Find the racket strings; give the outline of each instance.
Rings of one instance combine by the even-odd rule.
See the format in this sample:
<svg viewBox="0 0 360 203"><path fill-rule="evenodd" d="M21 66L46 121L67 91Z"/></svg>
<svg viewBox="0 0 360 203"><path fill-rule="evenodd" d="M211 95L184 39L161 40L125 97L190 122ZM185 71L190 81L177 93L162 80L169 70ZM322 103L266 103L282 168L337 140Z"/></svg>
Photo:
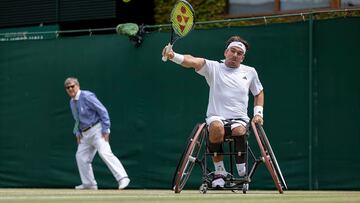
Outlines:
<svg viewBox="0 0 360 203"><path fill-rule="evenodd" d="M177 24L173 26L175 27L174 28L178 35L183 36L187 35L192 29L192 25L186 26Z"/></svg>
<svg viewBox="0 0 360 203"><path fill-rule="evenodd" d="M171 18L172 26L174 30L178 35L182 37L186 35L192 30L194 23L194 13L192 8L188 5L183 2L180 1L175 7L173 11L172 10Z"/></svg>

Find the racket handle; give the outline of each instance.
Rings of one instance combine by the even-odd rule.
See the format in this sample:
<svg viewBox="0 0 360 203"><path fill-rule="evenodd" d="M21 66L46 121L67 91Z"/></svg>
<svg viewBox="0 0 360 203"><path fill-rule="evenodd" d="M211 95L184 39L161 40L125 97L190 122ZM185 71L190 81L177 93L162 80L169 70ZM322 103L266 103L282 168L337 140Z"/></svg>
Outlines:
<svg viewBox="0 0 360 203"><path fill-rule="evenodd" d="M169 52L172 48L172 45L169 43L166 47L166 52L165 53ZM162 59L162 61L166 62L168 58L165 56L163 56Z"/></svg>

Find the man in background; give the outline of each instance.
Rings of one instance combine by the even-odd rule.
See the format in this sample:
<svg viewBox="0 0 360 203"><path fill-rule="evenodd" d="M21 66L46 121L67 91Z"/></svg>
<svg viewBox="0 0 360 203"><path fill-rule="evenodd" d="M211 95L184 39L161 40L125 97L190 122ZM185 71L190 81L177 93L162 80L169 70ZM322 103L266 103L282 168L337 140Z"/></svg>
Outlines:
<svg viewBox="0 0 360 203"><path fill-rule="evenodd" d="M65 80L64 84L67 94L71 97L70 102L70 106L72 114L75 120L75 124L73 132L75 134L78 145L76 156L77 165L82 183L81 185L75 187L75 189L91 189L96 190L98 187L93 173L92 164L93 159L96 153L97 152L110 170L117 181L119 190L127 187L130 181L124 168L119 159L113 154L109 143L110 127L110 118L107 110L101 102L97 98L94 93L84 90L80 90L80 85L78 79L73 77L70 77Z"/></svg>

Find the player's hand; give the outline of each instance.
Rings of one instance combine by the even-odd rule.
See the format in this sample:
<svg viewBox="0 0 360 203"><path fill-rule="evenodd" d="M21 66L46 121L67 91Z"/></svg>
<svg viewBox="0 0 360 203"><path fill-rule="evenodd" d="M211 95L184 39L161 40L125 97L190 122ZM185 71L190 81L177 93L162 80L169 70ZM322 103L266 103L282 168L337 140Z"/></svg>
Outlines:
<svg viewBox="0 0 360 203"><path fill-rule="evenodd" d="M168 47L170 45L168 45L164 47L162 52L162 56L167 58L168 59L172 59L174 56L174 52L171 47L169 50Z"/></svg>
<svg viewBox="0 0 360 203"><path fill-rule="evenodd" d="M78 144L80 144L81 140L81 136L76 136L77 145Z"/></svg>
<svg viewBox="0 0 360 203"><path fill-rule="evenodd" d="M255 115L252 120L254 123L259 123L257 124L263 125L264 122L262 117L258 115Z"/></svg>
<svg viewBox="0 0 360 203"><path fill-rule="evenodd" d="M102 135L105 141L108 142L109 142L109 133L103 133Z"/></svg>

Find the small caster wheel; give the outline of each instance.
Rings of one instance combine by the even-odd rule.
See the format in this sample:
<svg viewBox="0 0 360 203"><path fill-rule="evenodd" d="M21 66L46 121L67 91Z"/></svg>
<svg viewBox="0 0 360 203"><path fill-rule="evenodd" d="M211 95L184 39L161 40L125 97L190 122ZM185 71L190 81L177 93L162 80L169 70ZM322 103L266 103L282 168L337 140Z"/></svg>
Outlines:
<svg viewBox="0 0 360 203"><path fill-rule="evenodd" d="M244 195L245 193L246 195L246 193L249 189L249 184L248 183L244 183L243 186L242 190Z"/></svg>
<svg viewBox="0 0 360 203"><path fill-rule="evenodd" d="M199 189L199 191L200 193L205 194L206 193L208 188L207 183L206 185L205 183L201 185Z"/></svg>

